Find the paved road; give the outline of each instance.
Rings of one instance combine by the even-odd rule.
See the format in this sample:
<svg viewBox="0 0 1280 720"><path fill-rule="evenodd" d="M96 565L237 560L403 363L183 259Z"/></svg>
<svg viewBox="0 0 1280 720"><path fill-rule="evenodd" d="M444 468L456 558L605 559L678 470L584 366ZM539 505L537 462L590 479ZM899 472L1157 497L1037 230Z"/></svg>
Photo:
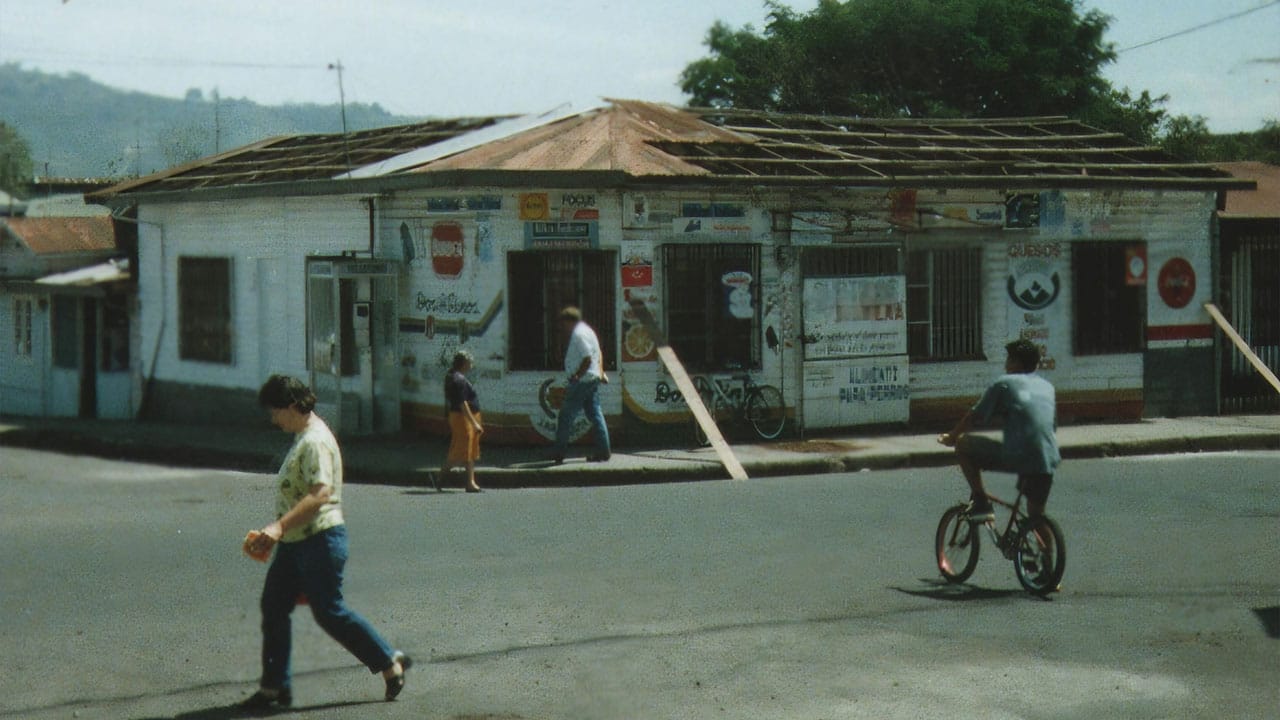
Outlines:
<svg viewBox="0 0 1280 720"><path fill-rule="evenodd" d="M1050 506L1067 534L1070 554L1064 592L1047 603L1021 593L1009 564L988 553L968 587L940 586L931 562L932 533L939 513L962 494L954 471L926 470L650 486L438 494L390 487L350 486L346 498L353 545L347 597L396 643L422 660L399 703L380 703L381 685L301 615L296 626L296 695L308 718L600 719L623 718L1060 718L1269 717L1280 707L1276 678L1279 641L1265 631L1280 606L1280 453L1246 453L1070 462L1059 478ZM222 718L219 708L248 695L257 676L257 598L263 567L238 555L243 531L262 524L272 502L269 475L181 470L4 448L0 461L0 618L0 718Z"/></svg>

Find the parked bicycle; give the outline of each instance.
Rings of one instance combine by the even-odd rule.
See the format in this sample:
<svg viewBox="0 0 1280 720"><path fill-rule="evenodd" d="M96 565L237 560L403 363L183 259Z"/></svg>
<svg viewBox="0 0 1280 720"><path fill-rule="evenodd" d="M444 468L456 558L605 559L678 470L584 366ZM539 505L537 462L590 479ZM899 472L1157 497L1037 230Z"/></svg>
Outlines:
<svg viewBox="0 0 1280 720"><path fill-rule="evenodd" d="M1066 551L1062 532L1058 524L1048 516L1030 517L1025 512L1024 495L1020 489L1017 498L1010 503L988 494L992 503L1011 511L1003 531L998 530L996 521L972 522L969 516L971 502L961 503L946 510L940 520L935 537L935 551L938 568L948 582L961 584L971 576L978 562L982 527L986 528L993 542L1006 558L1013 561L1016 575L1022 586L1031 593L1043 596L1058 590L1065 568Z"/></svg>
<svg viewBox="0 0 1280 720"><path fill-rule="evenodd" d="M782 435L786 421L786 410L781 391L774 386L756 384L747 373L722 379L704 376L695 377L694 382L698 387L708 411L722 430L735 423L744 422L750 425L759 438L767 440L775 439ZM708 446L709 440L702 428L695 420L694 425L695 439L700 446Z"/></svg>

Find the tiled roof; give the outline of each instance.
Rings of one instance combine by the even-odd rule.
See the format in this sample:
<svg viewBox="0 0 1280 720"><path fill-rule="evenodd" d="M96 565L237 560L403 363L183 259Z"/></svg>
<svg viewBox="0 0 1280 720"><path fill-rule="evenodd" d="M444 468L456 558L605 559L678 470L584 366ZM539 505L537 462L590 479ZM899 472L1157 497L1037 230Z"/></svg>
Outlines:
<svg viewBox="0 0 1280 720"><path fill-rule="evenodd" d="M0 225L6 225L9 232L18 238L36 255L109 252L118 249L110 216L91 217L16 217L0 219Z"/></svg>
<svg viewBox="0 0 1280 720"><path fill-rule="evenodd" d="M106 195L147 192L176 191L298 181L331 179L352 169L375 163L491 125L502 117L480 117L441 120L341 134L314 134L285 136L269 139L171 169L116 185L97 194Z"/></svg>

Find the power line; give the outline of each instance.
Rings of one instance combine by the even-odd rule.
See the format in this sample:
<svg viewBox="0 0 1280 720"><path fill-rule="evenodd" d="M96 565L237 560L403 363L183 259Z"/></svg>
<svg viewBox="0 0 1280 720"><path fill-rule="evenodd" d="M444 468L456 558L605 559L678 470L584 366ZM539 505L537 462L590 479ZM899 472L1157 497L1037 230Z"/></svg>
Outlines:
<svg viewBox="0 0 1280 720"><path fill-rule="evenodd" d="M62 58L107 65L152 65L178 67L219 67L253 69L320 70L325 69L324 64L272 63L211 60L170 57L140 56L128 56L106 57L43 49L33 51L26 48L9 46L6 53L19 53L31 58L46 57Z"/></svg>
<svg viewBox="0 0 1280 720"><path fill-rule="evenodd" d="M1247 10L1215 19L1168 35L1163 36L1116 51L1118 54L1145 47L1170 39L1185 35L1216 25L1233 20L1276 5L1280 5L1280 0L1271 0L1271 1Z"/></svg>

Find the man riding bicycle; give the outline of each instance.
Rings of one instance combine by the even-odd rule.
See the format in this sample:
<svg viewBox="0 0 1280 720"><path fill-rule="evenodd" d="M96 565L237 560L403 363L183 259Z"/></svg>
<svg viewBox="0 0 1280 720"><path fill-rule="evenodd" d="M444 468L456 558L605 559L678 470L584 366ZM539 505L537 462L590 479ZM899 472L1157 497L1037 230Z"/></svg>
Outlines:
<svg viewBox="0 0 1280 720"><path fill-rule="evenodd" d="M975 406L963 416L952 430L938 437L940 443L955 448L960 467L971 489L970 521L981 522L994 519L993 509L982 482L981 470L1015 473L1019 476L1019 490L1026 495L1028 514L1032 517L1043 515L1055 471L1061 460L1056 438L1056 399L1053 385L1036 373L1041 357L1039 346L1024 338L1006 344L1006 373L989 386ZM989 423L995 417L1003 417L1003 442L969 433L973 425Z"/></svg>

